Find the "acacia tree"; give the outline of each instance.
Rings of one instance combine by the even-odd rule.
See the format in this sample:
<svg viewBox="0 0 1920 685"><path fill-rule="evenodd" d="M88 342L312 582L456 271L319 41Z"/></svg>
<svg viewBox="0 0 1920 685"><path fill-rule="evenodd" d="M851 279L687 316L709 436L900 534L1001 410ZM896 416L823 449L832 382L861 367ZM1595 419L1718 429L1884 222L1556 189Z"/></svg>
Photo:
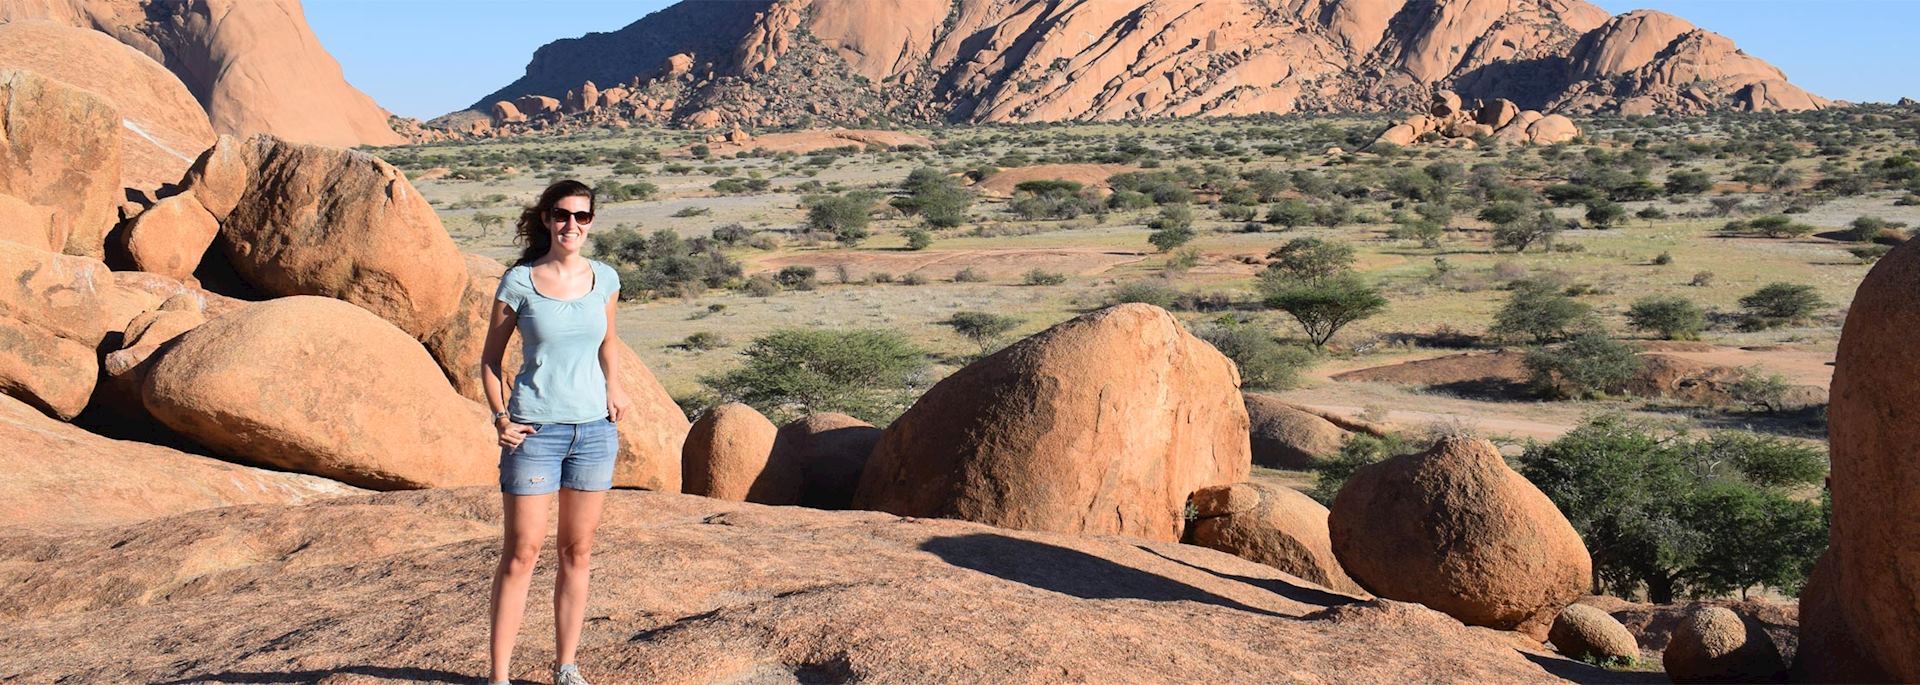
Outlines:
<svg viewBox="0 0 1920 685"><path fill-rule="evenodd" d="M1271 283L1267 285L1265 303L1268 307L1285 311L1297 321L1314 346L1322 347L1344 327L1356 321L1373 316L1385 308L1387 301L1376 289L1353 273L1342 273L1332 276Z"/></svg>

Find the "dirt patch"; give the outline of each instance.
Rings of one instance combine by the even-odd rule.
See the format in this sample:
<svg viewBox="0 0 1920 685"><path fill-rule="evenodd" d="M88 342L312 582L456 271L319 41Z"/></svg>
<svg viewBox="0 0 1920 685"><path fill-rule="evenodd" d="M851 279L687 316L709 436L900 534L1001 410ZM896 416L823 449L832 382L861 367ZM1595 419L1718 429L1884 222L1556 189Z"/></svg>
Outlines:
<svg viewBox="0 0 1920 685"><path fill-rule="evenodd" d="M905 145L934 147L933 141L923 136L896 131L849 129L827 129L763 134L743 143L709 143L709 149L716 154L733 154L752 150L804 153L853 145L895 147ZM684 148L679 151L685 153L690 148Z"/></svg>
<svg viewBox="0 0 1920 685"><path fill-rule="evenodd" d="M853 251L817 251L778 256L758 262L749 273L773 272L788 266L810 266L819 271L821 279L831 279L836 268L844 265L851 279L864 279L874 273L886 273L897 277L912 273L932 279L950 279L961 270L970 269L993 280L1016 279L1034 269L1071 275L1089 276L1103 273L1119 265L1148 259L1147 253L1095 248L1051 248L1047 249L891 251L885 252Z"/></svg>
<svg viewBox="0 0 1920 685"><path fill-rule="evenodd" d="M1830 386L1833 373L1833 354L1829 352L1806 350L1788 346L1774 345L1736 348L1705 343L1681 343L1663 342L1646 345L1648 351L1710 365L1733 367L1757 366L1768 372L1782 375L1792 384L1817 386L1824 389Z"/></svg>
<svg viewBox="0 0 1920 685"><path fill-rule="evenodd" d="M1107 180L1115 174L1138 171L1136 167L1113 164L1051 164L1003 169L975 185L975 190L983 195L999 197L1010 197L1018 184L1028 181L1041 180L1061 180L1077 182L1088 188L1104 193L1110 190Z"/></svg>
<svg viewBox="0 0 1920 685"><path fill-rule="evenodd" d="M1401 363L1346 372L1332 376L1333 380L1341 382L1373 382L1426 387L1472 397L1521 397L1529 394L1528 385L1529 372L1524 365L1524 352L1502 350L1488 353L1467 353Z"/></svg>

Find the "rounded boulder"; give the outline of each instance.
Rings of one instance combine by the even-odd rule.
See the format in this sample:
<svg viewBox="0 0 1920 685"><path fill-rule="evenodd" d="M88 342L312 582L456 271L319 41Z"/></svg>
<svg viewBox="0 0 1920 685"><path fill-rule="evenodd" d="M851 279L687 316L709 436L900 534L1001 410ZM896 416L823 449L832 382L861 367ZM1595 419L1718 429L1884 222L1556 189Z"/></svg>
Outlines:
<svg viewBox="0 0 1920 685"><path fill-rule="evenodd" d="M1342 570L1332 551L1327 524L1327 509L1306 495L1287 488L1265 483L1252 482L1204 488L1194 493L1192 501L1197 518L1188 530L1187 542L1258 562L1339 592L1362 595L1363 590Z"/></svg>
<svg viewBox="0 0 1920 685"><path fill-rule="evenodd" d="M1616 660L1637 660L1640 654L1637 642L1632 634L1622 623L1600 608L1577 603L1564 608L1555 619L1549 633L1549 640L1560 653L1571 658L1591 661Z"/></svg>
<svg viewBox="0 0 1920 685"><path fill-rule="evenodd" d="M798 504L811 508L835 510L853 508L855 495L882 431L866 422L843 413L821 412L806 415L783 426L776 433L768 461L782 469L797 469L802 484Z"/></svg>
<svg viewBox="0 0 1920 685"><path fill-rule="evenodd" d="M1478 438L1447 437L1423 453L1398 456L1359 469L1337 494L1330 509L1329 525L1334 551L1342 566L1361 586L1380 597L1422 603L1472 625L1520 632L1540 641L1546 638L1553 619L1585 591L1592 561L1577 532L1545 495L1507 465L1494 444Z"/></svg>
<svg viewBox="0 0 1920 685"><path fill-rule="evenodd" d="M169 428L238 461L316 475L367 488L396 489L486 484L496 481L499 449L484 406L456 395L420 344L392 325L358 307L328 298L299 296L258 302L184 332L152 360L140 394L146 411Z"/></svg>
<svg viewBox="0 0 1920 685"><path fill-rule="evenodd" d="M1673 683L1777 683L1786 668L1778 649L1762 629L1745 620L1738 613L1723 607L1702 607L1690 614L1677 625L1662 656L1663 667Z"/></svg>
<svg viewBox="0 0 1920 685"><path fill-rule="evenodd" d="M682 453L683 492L689 494L734 501L746 501L772 505L798 504L802 489L801 474L797 462L770 460L779 428L750 406L735 402L713 407L691 425Z"/></svg>
<svg viewBox="0 0 1920 685"><path fill-rule="evenodd" d="M973 363L937 383L886 429L862 480L853 506L911 516L959 518L1007 528L1090 534L1115 534L1167 541L1179 540L1188 495L1205 486L1243 482L1251 469L1248 420L1234 364L1159 307L1135 303L1106 308L1057 325Z"/></svg>
<svg viewBox="0 0 1920 685"><path fill-rule="evenodd" d="M226 259L243 281L272 296L313 295L329 297L360 305L420 340L454 319L469 278L466 263L430 206L397 169L370 154L359 151L291 143L260 134L239 145L249 181L231 213L221 221L221 247Z"/></svg>
<svg viewBox="0 0 1920 685"><path fill-rule="evenodd" d="M1307 469L1315 467L1337 456L1351 433L1322 417L1303 411L1275 398L1256 394L1245 394L1244 400L1250 423L1251 454L1253 463L1264 467L1286 469Z"/></svg>

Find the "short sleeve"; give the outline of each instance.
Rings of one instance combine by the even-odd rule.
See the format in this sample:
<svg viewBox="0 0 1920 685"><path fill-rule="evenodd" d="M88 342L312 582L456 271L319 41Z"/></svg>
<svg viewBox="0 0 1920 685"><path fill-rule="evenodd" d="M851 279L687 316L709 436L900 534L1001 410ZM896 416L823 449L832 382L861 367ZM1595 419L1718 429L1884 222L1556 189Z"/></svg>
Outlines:
<svg viewBox="0 0 1920 685"><path fill-rule="evenodd" d="M596 283L606 299L611 299L622 290L618 272L612 266L596 261L594 265L598 273L598 279Z"/></svg>
<svg viewBox="0 0 1920 685"><path fill-rule="evenodd" d="M509 269L502 275L495 294L495 300L505 303L517 313L521 311L528 299L526 288L521 282L526 270L522 267L518 266Z"/></svg>

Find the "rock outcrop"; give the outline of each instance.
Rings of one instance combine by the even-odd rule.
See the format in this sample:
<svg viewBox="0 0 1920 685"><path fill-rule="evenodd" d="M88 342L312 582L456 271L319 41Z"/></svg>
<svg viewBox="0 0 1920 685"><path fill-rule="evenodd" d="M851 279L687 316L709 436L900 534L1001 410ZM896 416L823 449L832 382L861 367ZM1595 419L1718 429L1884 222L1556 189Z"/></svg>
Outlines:
<svg viewBox="0 0 1920 685"><path fill-rule="evenodd" d="M0 227L0 239L41 249L97 258L104 256L105 236L116 222L115 209L121 201L121 116L107 100L31 71L0 69L0 162L0 196L11 196L14 205L46 208L50 221ZM15 210L15 217L28 213Z"/></svg>
<svg viewBox="0 0 1920 685"><path fill-rule="evenodd" d="M1012 531L952 520L905 520L884 514L763 507L674 494L610 492L594 550L593 608L578 656L589 677L600 681L687 685L717 682L1039 683L1426 682L1441 678L1461 682L1617 682L1617 676L1576 662L1516 651L1509 641L1413 604L1361 601L1317 590L1276 570L1214 551L1176 544ZM298 506L253 505L190 513L103 530L68 533L0 532L0 614L10 622L0 678L23 681L54 673L82 682L194 682L242 679L340 683L369 680L462 682L485 670L486 574L499 557L499 498L493 487L344 496ZM553 649L549 612L530 611L515 662L514 680L540 681ZM531 598L546 598L553 583L549 557L536 574ZM166 644L166 658L128 658L151 653Z"/></svg>
<svg viewBox="0 0 1920 685"><path fill-rule="evenodd" d="M1764 632L1731 610L1721 607L1703 607L1688 615L1675 629L1661 660L1665 671L1673 683L1778 683L1786 668L1776 647Z"/></svg>
<svg viewBox="0 0 1920 685"><path fill-rule="evenodd" d="M1291 469L1308 469L1322 464L1338 455L1351 433L1323 418L1300 410L1285 402L1269 396L1245 393L1244 399L1250 422L1251 453L1254 464L1270 468Z"/></svg>
<svg viewBox="0 0 1920 685"><path fill-rule="evenodd" d="M238 142L230 154L223 144L207 151L186 185L197 192L206 187L202 202L220 221L219 250L237 274L251 286L271 296L316 295L339 299L364 307L419 339L444 328L456 315L470 276L465 261L428 203L396 168L365 152L286 142L266 135ZM235 179L242 185L230 213L218 212L232 195Z"/></svg>
<svg viewBox="0 0 1920 685"><path fill-rule="evenodd" d="M1203 488L1192 495L1194 519L1186 534L1186 541L1270 566L1335 591L1357 595L1365 593L1342 569L1332 551L1327 525L1327 509L1305 494L1277 485L1255 482Z"/></svg>
<svg viewBox="0 0 1920 685"><path fill-rule="evenodd" d="M770 460L778 428L751 406L735 402L713 407L692 424L683 448L682 476L684 493L734 501L749 501L765 504L795 504L799 502L803 486L799 464L789 461L775 462Z"/></svg>
<svg viewBox="0 0 1920 685"><path fill-rule="evenodd" d="M142 391L144 407L163 425L220 453L245 462L325 477L362 487L384 489L469 485L494 482L499 449L484 407L454 393L426 351L405 333L362 309L334 299L301 296L256 303L202 325L174 340L153 362Z"/></svg>
<svg viewBox="0 0 1920 685"><path fill-rule="evenodd" d="M0 5L0 22L43 19L101 32L131 47L172 71L196 98L216 133L243 136L266 133L297 142L341 146L398 144L406 141L389 126L387 112L345 81L339 66L307 25L297 0L51 0Z"/></svg>
<svg viewBox="0 0 1920 685"><path fill-rule="evenodd" d="M1848 311L1837 353L1828 416L1832 466L1828 482L1832 498L1830 564L1833 611L1822 612L1823 625L1807 625L1807 631L1851 636L1879 670L1903 682L1920 680L1920 590L1920 567L1912 562L1920 553L1920 462L1913 459L1913 446L1920 441L1920 408L1912 402L1912 390L1920 380L1920 365L1903 343L1920 324L1920 303L1912 296L1920 287L1920 242L1909 241L1879 261L1861 284Z"/></svg>
<svg viewBox="0 0 1920 685"><path fill-rule="evenodd" d="M1359 469L1337 494L1330 508L1329 524L1333 548L1343 568L1365 589L1381 597L1418 602L1449 614L1469 624L1523 633L1543 641L1555 617L1582 594L1590 580L1591 559L1577 532L1544 494L1506 465L1497 448L1485 440L1449 436L1424 453L1399 456Z"/></svg>
<svg viewBox="0 0 1920 685"><path fill-rule="evenodd" d="M1242 482L1250 471L1247 418L1233 362L1185 330L1169 313L1150 305L1128 303L1081 316L1015 343L942 379L886 429L863 478L853 506L908 515L960 518L1013 529L1127 535L1158 540L1178 540L1187 496L1204 486Z"/></svg>
<svg viewBox="0 0 1920 685"><path fill-rule="evenodd" d="M866 422L842 413L820 412L803 416L779 428L774 438L768 459L770 468L778 468L781 472L798 474L800 481L798 504L819 509L844 509L852 507L865 470L883 431Z"/></svg>
<svg viewBox="0 0 1920 685"><path fill-rule="evenodd" d="M123 231L124 249L134 269L184 281L192 278L208 248L219 234L220 224L198 199L193 191L189 190L160 200L128 223Z"/></svg>
<svg viewBox="0 0 1920 685"><path fill-rule="evenodd" d="M1584 0L1289 0L1168 0L1034 4L974 1L759 0L733 3L681 2L619 30L549 43L536 52L523 77L474 104L476 113L524 95L559 96L581 92L585 83L620 84L633 94L609 112L582 112L570 120L608 126L618 122L671 122L704 128L733 126L780 127L821 119L850 124L874 115L917 121L1030 122L1309 112L1400 111L1424 105L1433 89L1456 90L1469 99L1506 99L1532 110L1687 113L1718 109L1787 110L1824 108L1826 102L1791 85L1778 70L1733 48L1729 40L1652 11L1615 17ZM527 122L521 130L568 126L566 118Z"/></svg>
<svg viewBox="0 0 1920 685"><path fill-rule="evenodd" d="M212 145L215 136L206 113L181 81L158 62L101 32L45 21L0 22L0 69L22 69L34 72L88 92L112 106L122 118L117 127L122 149L119 187L153 189L180 179L198 152Z"/></svg>
<svg viewBox="0 0 1920 685"><path fill-rule="evenodd" d="M1549 631L1549 640L1558 652L1571 658L1592 662L1611 660L1636 661L1640 656L1640 650L1633 634L1617 620L1605 611L1585 604L1574 604L1564 608L1555 619Z"/></svg>
<svg viewBox="0 0 1920 685"><path fill-rule="evenodd" d="M1377 137L1372 145L1389 144L1403 147L1425 142L1432 142L1452 147L1474 148L1483 140L1501 143L1547 145L1570 141L1580 136L1581 131L1571 120L1558 114L1546 115L1536 111L1521 109L1510 100L1496 99L1466 107L1458 94L1441 90L1433 96L1426 113L1406 119L1391 126Z"/></svg>
<svg viewBox="0 0 1920 685"><path fill-rule="evenodd" d="M11 398L0 397L0 436L8 447L0 452L0 519L5 527L50 530L116 525L203 509L252 504L291 504L364 491L322 478L252 468L145 443L110 439L46 417Z"/></svg>

